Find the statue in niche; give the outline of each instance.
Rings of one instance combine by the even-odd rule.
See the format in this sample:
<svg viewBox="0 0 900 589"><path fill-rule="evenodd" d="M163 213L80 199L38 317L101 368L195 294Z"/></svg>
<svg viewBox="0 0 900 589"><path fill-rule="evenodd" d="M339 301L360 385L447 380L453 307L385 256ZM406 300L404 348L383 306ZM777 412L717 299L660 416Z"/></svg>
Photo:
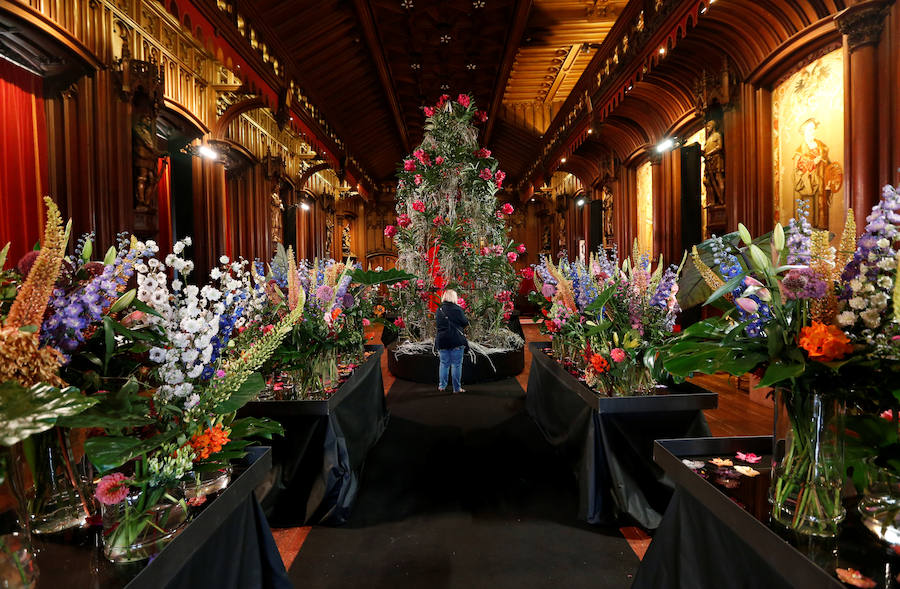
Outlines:
<svg viewBox="0 0 900 589"><path fill-rule="evenodd" d="M551 230L549 224L545 224L543 230L541 251L546 252L551 252Z"/></svg>
<svg viewBox="0 0 900 589"><path fill-rule="evenodd" d="M841 188L843 181L843 173L839 163L830 161L828 146L816 137L816 130L819 125L817 120L810 118L799 127L803 135L803 142L797 148L793 157L793 175L795 199L808 201L810 208L810 220L813 226L820 229L827 229L829 225L829 210L832 194Z"/></svg>
<svg viewBox="0 0 900 589"><path fill-rule="evenodd" d="M351 227L349 221L343 226L342 233L342 247L341 249L342 257L347 258L352 255L351 248Z"/></svg>
<svg viewBox="0 0 900 589"><path fill-rule="evenodd" d="M714 120L709 120L706 125L706 139L703 149L703 154L705 169L703 182L706 188L707 195L713 198L707 200L707 205L725 205L725 175L724 146L722 136L718 129L718 123Z"/></svg>
<svg viewBox="0 0 900 589"><path fill-rule="evenodd" d="M284 208L281 198L277 192L273 192L271 196L270 209L271 226L273 243L283 243L283 218L282 216Z"/></svg>
<svg viewBox="0 0 900 589"><path fill-rule="evenodd" d="M325 223L325 255L330 257L332 255L334 243L333 241L334 231L334 217L330 212L326 212Z"/></svg>
<svg viewBox="0 0 900 589"><path fill-rule="evenodd" d="M602 190L602 207L603 215L602 219L603 233L603 242L610 243L614 238L613 195L609 186L604 186Z"/></svg>
<svg viewBox="0 0 900 589"><path fill-rule="evenodd" d="M156 128L155 119L149 111L144 111L137 116L132 128L133 164L135 180L135 208L139 213L156 209L156 190L161 177L161 171L158 166L159 159L167 154L156 149Z"/></svg>
<svg viewBox="0 0 900 589"><path fill-rule="evenodd" d="M559 229L558 238L560 252L566 249L566 220L564 216L560 215L559 218Z"/></svg>

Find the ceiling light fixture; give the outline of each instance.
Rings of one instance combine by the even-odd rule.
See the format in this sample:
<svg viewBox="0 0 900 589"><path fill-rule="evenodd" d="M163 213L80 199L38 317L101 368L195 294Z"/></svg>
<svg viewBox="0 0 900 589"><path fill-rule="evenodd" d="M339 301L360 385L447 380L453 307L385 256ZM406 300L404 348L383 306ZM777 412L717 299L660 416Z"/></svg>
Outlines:
<svg viewBox="0 0 900 589"><path fill-rule="evenodd" d="M560 162L562 163L566 163L567 159L564 157L562 158L561 158Z"/></svg>
<svg viewBox="0 0 900 589"><path fill-rule="evenodd" d="M665 47L661 47L659 50L659 54L661 55L665 55L666 53L666 49Z"/></svg>
<svg viewBox="0 0 900 589"><path fill-rule="evenodd" d="M590 127L587 131L588 134L592 134L593 133L593 129L591 128Z"/></svg>
<svg viewBox="0 0 900 589"><path fill-rule="evenodd" d="M218 152L206 145L201 145L197 150L197 152L201 157L212 160L217 160L219 156Z"/></svg>

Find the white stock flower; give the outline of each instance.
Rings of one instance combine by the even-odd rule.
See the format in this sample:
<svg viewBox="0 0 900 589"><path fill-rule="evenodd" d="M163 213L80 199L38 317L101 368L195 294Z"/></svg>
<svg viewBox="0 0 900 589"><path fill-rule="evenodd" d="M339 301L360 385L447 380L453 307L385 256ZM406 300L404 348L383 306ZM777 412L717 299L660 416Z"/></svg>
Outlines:
<svg viewBox="0 0 900 589"><path fill-rule="evenodd" d="M219 262L224 265L229 263L229 259L228 256L224 255L223 255L219 257Z"/></svg>
<svg viewBox="0 0 900 589"><path fill-rule="evenodd" d="M149 353L149 357L151 361L157 363L163 363L166 359L166 350L162 348L156 347L152 347Z"/></svg>
<svg viewBox="0 0 900 589"><path fill-rule="evenodd" d="M878 327L880 323L880 315L878 310L872 309L861 312L860 316L868 328L874 329Z"/></svg>
<svg viewBox="0 0 900 589"><path fill-rule="evenodd" d="M857 297L850 298L849 302L849 306L854 309L859 310L866 308L866 301L861 297Z"/></svg>
<svg viewBox="0 0 900 589"><path fill-rule="evenodd" d="M851 311L844 311L837 316L837 322L840 326L847 327L853 325L856 321L856 314Z"/></svg>

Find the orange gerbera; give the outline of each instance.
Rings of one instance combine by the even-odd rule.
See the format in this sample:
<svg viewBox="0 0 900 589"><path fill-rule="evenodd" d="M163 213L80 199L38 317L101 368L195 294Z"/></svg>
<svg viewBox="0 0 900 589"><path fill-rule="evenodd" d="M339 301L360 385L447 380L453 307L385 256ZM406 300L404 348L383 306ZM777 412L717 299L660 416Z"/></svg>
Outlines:
<svg viewBox="0 0 900 589"><path fill-rule="evenodd" d="M822 362L829 362L841 359L854 350L849 339L838 327L814 321L812 325L802 328L800 336L800 347L807 351L810 359Z"/></svg>
<svg viewBox="0 0 900 589"><path fill-rule="evenodd" d="M601 374L609 370L609 364L607 360L602 356L598 354L594 354L590 359L591 366L596 373Z"/></svg>
<svg viewBox="0 0 900 589"><path fill-rule="evenodd" d="M219 424L214 427L205 430L194 435L189 442L197 455L197 459L204 460L208 458L212 455L221 451L223 446L229 442L230 429Z"/></svg>

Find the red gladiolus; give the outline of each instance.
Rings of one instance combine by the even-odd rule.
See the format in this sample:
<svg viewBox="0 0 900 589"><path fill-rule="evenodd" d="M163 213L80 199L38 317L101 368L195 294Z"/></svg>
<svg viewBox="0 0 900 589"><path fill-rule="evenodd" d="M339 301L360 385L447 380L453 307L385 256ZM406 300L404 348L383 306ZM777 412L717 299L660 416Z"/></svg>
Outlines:
<svg viewBox="0 0 900 589"><path fill-rule="evenodd" d="M479 177L485 180L491 180L493 175L491 171L487 168L485 168L480 172Z"/></svg>
<svg viewBox="0 0 900 589"><path fill-rule="evenodd" d="M393 321L394 325L399 328L405 328L405 323L402 317L399 317Z"/></svg>
<svg viewBox="0 0 900 589"><path fill-rule="evenodd" d="M502 184L506 176L506 173L501 170L498 170L494 176L496 183L498 189L502 188Z"/></svg>
<svg viewBox="0 0 900 589"><path fill-rule="evenodd" d="M396 235L397 231L396 227L392 225L389 225L385 227L384 231L384 235L389 238L393 238Z"/></svg>
<svg viewBox="0 0 900 589"><path fill-rule="evenodd" d="M397 222L400 227L404 228L408 227L411 223L411 218L407 214L403 213L397 217Z"/></svg>
<svg viewBox="0 0 900 589"><path fill-rule="evenodd" d="M438 156L437 158L436 156L435 163L436 165L440 165L444 162L444 158L442 156Z"/></svg>
<svg viewBox="0 0 900 589"><path fill-rule="evenodd" d="M413 202L412 208L416 211L420 212L424 212L425 210L425 204L421 200L417 200Z"/></svg>
<svg viewBox="0 0 900 589"><path fill-rule="evenodd" d="M530 267L526 267L521 270L521 275L524 279L528 280L532 280L534 276L534 270Z"/></svg>
<svg viewBox="0 0 900 589"><path fill-rule="evenodd" d="M423 180L423 176L420 174L416 174L414 177L414 182L416 185L420 185L421 184Z"/></svg>
<svg viewBox="0 0 900 589"><path fill-rule="evenodd" d="M507 254L507 258L509 263L512 263L516 261L519 255L515 252L508 252Z"/></svg>
<svg viewBox="0 0 900 589"><path fill-rule="evenodd" d="M481 148L475 152L475 155L480 158L487 158L491 156L491 151L485 148Z"/></svg>
<svg viewBox="0 0 900 589"><path fill-rule="evenodd" d="M509 203L505 203L501 206L501 210L504 214L509 215L511 215L514 211L514 210L513 206Z"/></svg>
<svg viewBox="0 0 900 589"><path fill-rule="evenodd" d="M474 118L475 120L480 123L484 123L488 119L488 115L485 111L479 110L475 112Z"/></svg>
<svg viewBox="0 0 900 589"><path fill-rule="evenodd" d="M524 243L517 245L517 250L519 254L524 254L526 251L526 247Z"/></svg>
<svg viewBox="0 0 900 589"><path fill-rule="evenodd" d="M467 108L470 106L470 98L468 95L464 94L459 94L458 99L457 97L457 102L464 107Z"/></svg>
<svg viewBox="0 0 900 589"><path fill-rule="evenodd" d="M435 110L433 107L426 106L423 110L427 117L430 117L434 115Z"/></svg>
<svg viewBox="0 0 900 589"><path fill-rule="evenodd" d="M416 168L416 164L415 160L409 159L405 160L404 161L404 170L407 171L414 171Z"/></svg>
<svg viewBox="0 0 900 589"><path fill-rule="evenodd" d="M443 107L446 102L449 98L449 95L445 94L444 94L439 97L438 103L437 101L436 107L439 108Z"/></svg>

